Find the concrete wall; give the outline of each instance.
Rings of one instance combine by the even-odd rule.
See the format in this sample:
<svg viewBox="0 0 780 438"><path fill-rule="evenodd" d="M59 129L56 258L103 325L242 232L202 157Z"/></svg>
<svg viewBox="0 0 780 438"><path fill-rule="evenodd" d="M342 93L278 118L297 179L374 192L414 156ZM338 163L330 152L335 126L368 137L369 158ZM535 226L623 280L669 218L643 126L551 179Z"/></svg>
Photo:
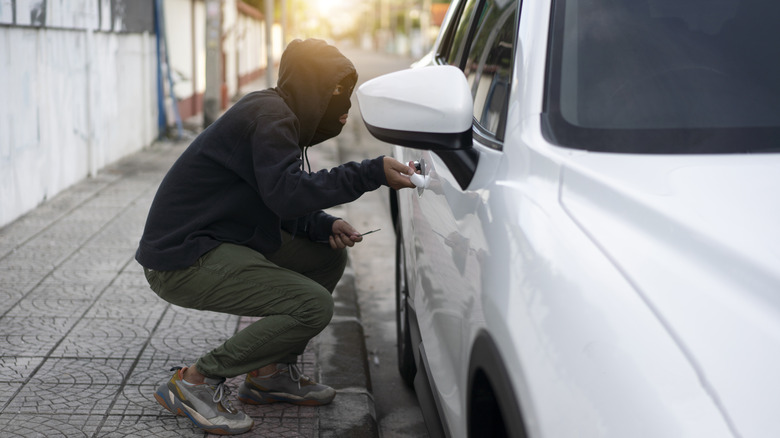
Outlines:
<svg viewBox="0 0 780 438"><path fill-rule="evenodd" d="M77 181L94 174L102 167L151 143L157 136L155 37L147 31L130 33L134 26L138 30L148 28L151 9L138 10L139 2L126 4L118 0L14 0L0 0L0 137L0 226L5 225Z"/></svg>
<svg viewBox="0 0 780 438"><path fill-rule="evenodd" d="M0 0L0 228L81 179L93 175L106 165L151 144L158 136L156 36L154 32L154 0ZM163 0L170 67L174 70L174 92L182 117L202 113L202 97L205 87L205 0ZM236 0L222 0L223 106L240 93L240 87L263 73L266 66L264 24L263 15ZM281 55L280 32L276 29L274 53L277 61ZM174 125L169 111L168 124Z"/></svg>

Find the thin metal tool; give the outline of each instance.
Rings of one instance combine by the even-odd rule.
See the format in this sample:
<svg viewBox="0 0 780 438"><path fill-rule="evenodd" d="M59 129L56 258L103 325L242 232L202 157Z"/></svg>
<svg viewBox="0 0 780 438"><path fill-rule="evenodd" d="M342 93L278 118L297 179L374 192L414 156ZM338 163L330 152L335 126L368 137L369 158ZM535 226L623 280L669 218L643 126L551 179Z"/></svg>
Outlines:
<svg viewBox="0 0 780 438"><path fill-rule="evenodd" d="M361 237L366 235L382 230L380 229L376 229L363 233L361 233ZM329 242L329 240L322 240L320 241L316 241L319 243L324 243L328 244Z"/></svg>

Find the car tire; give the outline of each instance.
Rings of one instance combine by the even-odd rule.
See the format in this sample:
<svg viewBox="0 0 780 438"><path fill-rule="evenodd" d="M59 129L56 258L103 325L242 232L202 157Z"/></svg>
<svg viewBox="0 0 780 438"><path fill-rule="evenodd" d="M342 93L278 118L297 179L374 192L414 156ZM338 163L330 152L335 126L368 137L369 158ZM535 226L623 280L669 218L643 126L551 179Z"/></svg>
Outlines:
<svg viewBox="0 0 780 438"><path fill-rule="evenodd" d="M396 267L395 272L396 276L395 283L396 305L397 346L398 366L399 372L405 384L412 388L417 369L414 359L413 347L411 339L408 308L406 302L408 298L408 291L405 260L402 231L400 225L396 223Z"/></svg>

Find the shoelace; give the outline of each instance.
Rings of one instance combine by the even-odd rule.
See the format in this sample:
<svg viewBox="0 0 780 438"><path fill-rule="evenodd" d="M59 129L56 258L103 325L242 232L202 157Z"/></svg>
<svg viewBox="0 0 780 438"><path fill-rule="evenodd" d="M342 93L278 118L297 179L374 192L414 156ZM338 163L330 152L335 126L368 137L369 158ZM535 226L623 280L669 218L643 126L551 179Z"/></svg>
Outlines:
<svg viewBox="0 0 780 438"><path fill-rule="evenodd" d="M291 379L292 380L298 384L298 388L300 389L301 388L301 384L300 382L301 378L306 378L299 369L298 370L297 364L293 364L291 363L289 364L288 365L288 373Z"/></svg>
<svg viewBox="0 0 780 438"><path fill-rule="evenodd" d="M231 389L225 384L225 380L213 387L214 393L212 400L215 403L221 403L225 408L228 412L232 413L236 412L231 402L227 397L231 394Z"/></svg>
<svg viewBox="0 0 780 438"><path fill-rule="evenodd" d="M209 386L213 391L212 401L215 403L220 403L230 412L234 411L232 404L227 398L231 393L231 389L226 385L226 381L222 380L221 382L214 386L210 385ZM174 371L181 370L183 367L172 367L169 371Z"/></svg>
<svg viewBox="0 0 780 438"><path fill-rule="evenodd" d="M214 387L214 394L211 400L215 403L220 403L224 397L230 394L230 389L226 387L225 382L221 382Z"/></svg>

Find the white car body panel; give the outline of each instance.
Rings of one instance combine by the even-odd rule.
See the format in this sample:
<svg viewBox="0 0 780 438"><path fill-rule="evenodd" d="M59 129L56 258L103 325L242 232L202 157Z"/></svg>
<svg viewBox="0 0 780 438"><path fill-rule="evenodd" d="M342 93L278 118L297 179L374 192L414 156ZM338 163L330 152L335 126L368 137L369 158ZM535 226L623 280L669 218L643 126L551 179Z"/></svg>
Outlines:
<svg viewBox="0 0 780 438"><path fill-rule="evenodd" d="M780 405L780 350L771 347L780 345L780 299L777 295L780 279L779 228L775 223L780 214L780 201L773 201L772 188L780 186L780 157L773 155L646 157L640 161L633 157L582 156L563 176L562 202L571 215L612 260L669 330L700 374L702 383L734 423L737 430L747 436L768 436L780 434L780 420L773 407Z"/></svg>
<svg viewBox="0 0 780 438"><path fill-rule="evenodd" d="M393 155L401 161L423 160L427 187L399 191L399 219L405 234L408 282L434 386L440 398L443 419L453 437L467 437L467 396L472 342L484 330L494 338L511 373L513 391L518 397L527 433L532 437L780 437L780 417L774 413L780 402L780 249L780 200L770 192L780 185L780 155L635 155L585 152L551 145L542 134L541 116L544 93L550 1L523 1L506 131L501 152L474 142L481 158L468 189L462 190L440 157L433 152L396 146Z"/></svg>

